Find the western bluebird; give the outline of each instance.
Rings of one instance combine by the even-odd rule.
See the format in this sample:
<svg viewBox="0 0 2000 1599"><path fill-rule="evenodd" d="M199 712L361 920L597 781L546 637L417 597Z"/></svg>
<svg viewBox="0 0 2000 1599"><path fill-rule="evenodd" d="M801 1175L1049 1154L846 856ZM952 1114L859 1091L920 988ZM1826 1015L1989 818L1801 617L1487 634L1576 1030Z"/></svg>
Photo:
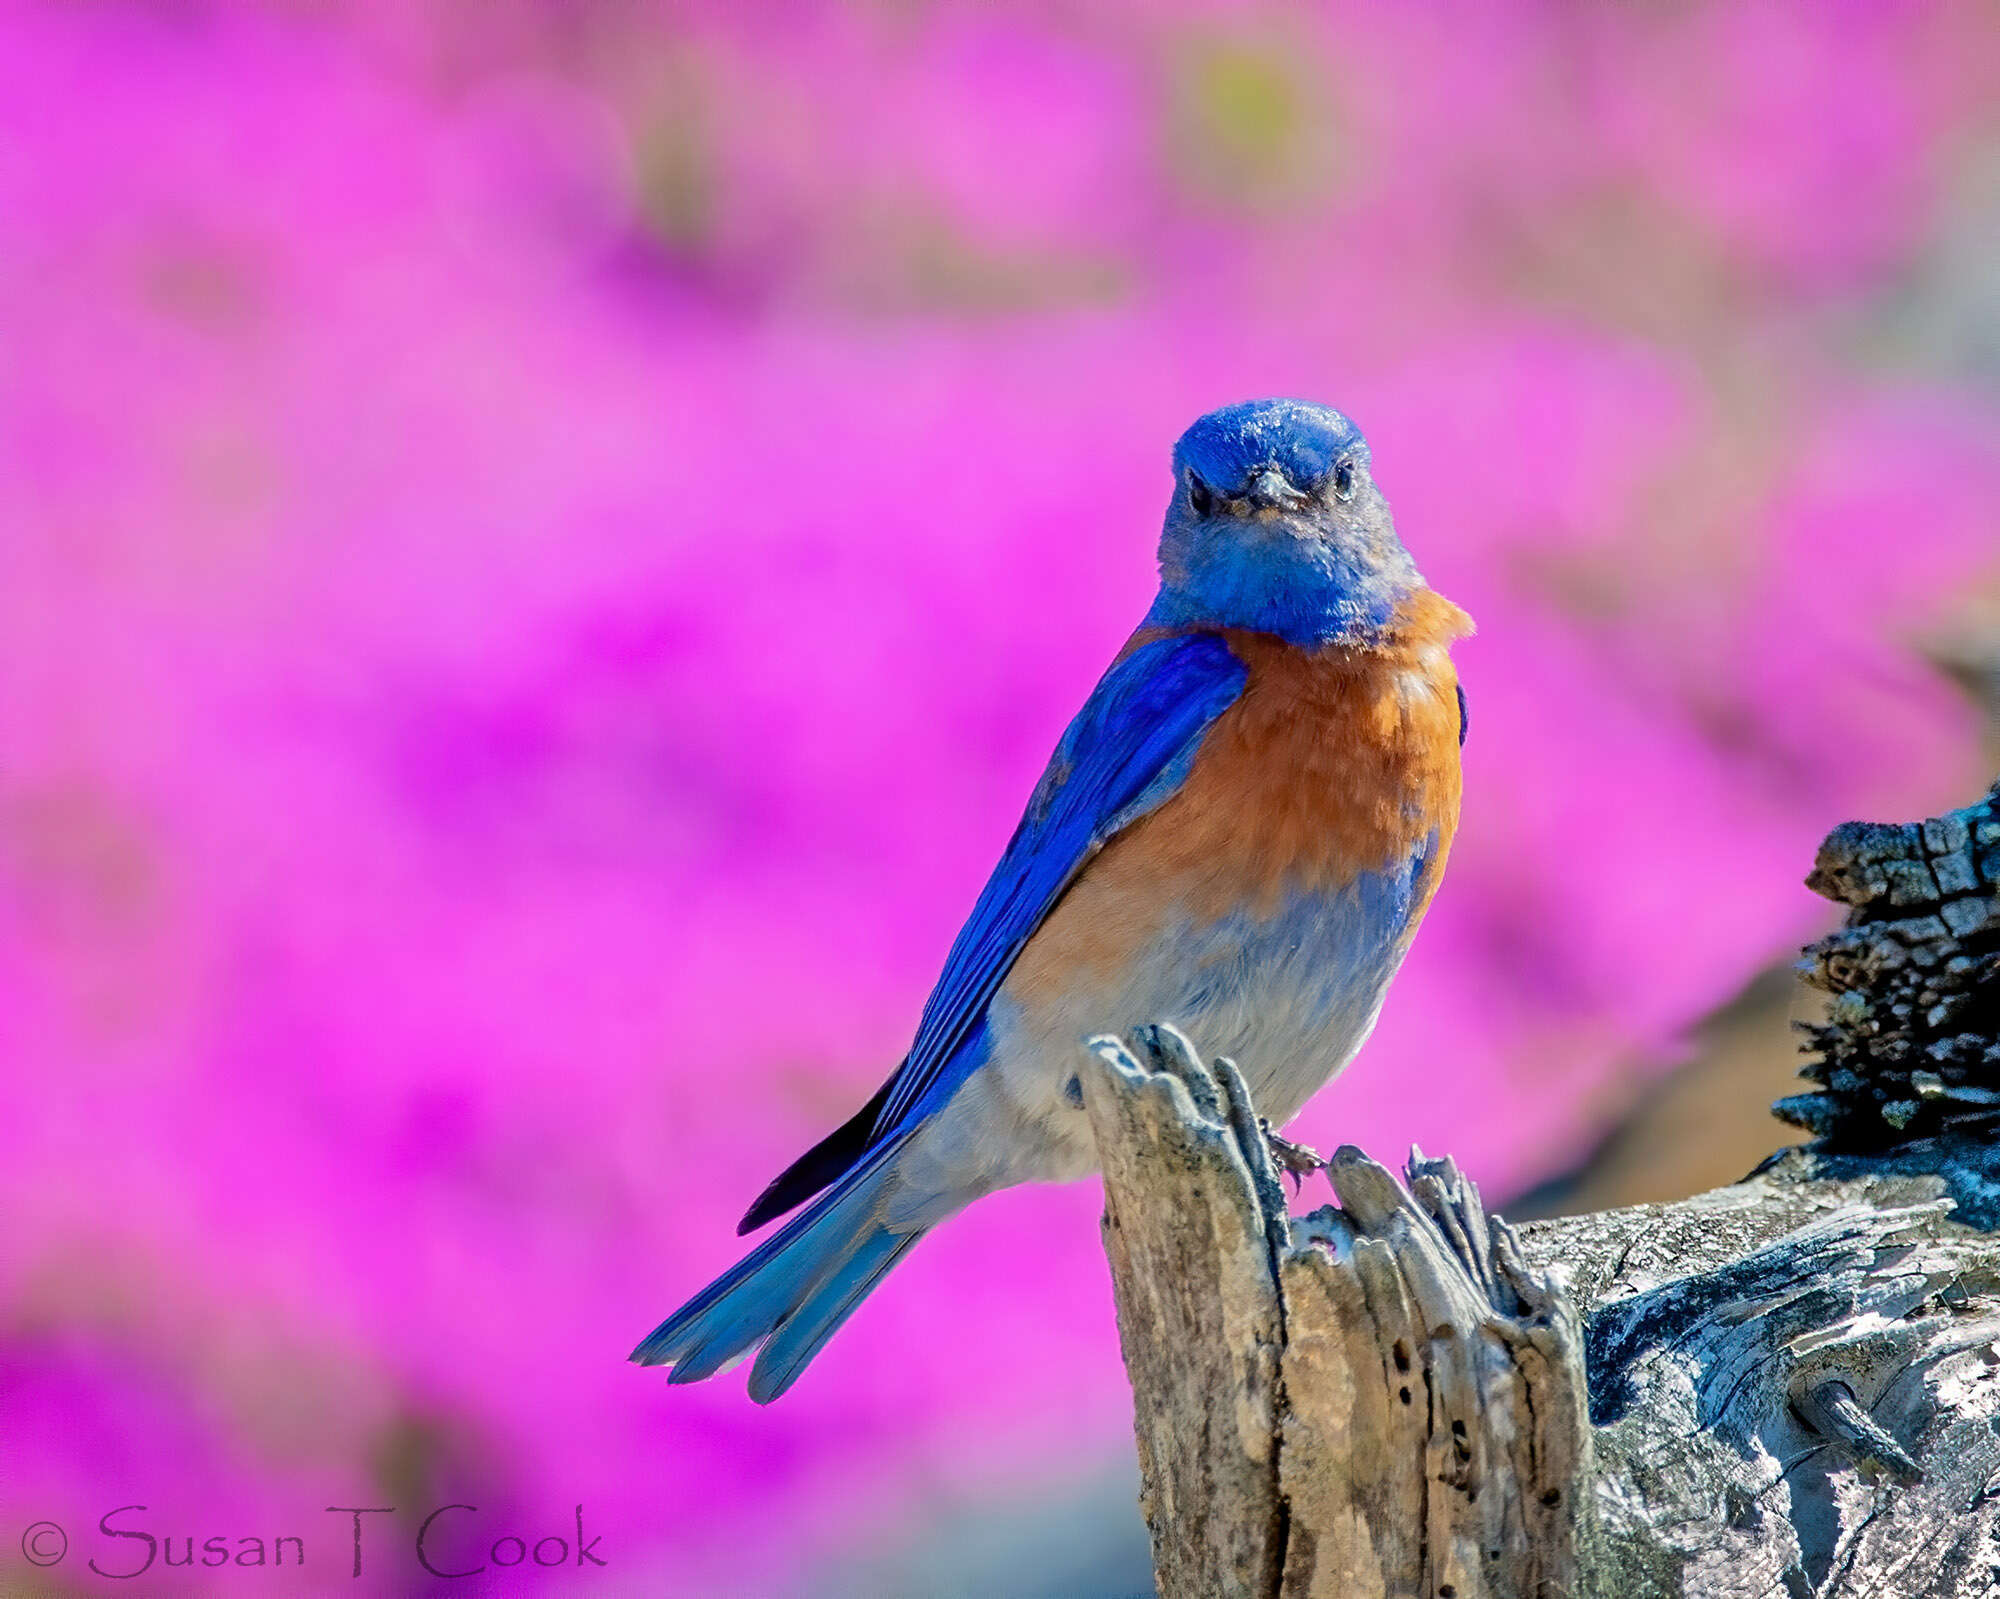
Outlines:
<svg viewBox="0 0 2000 1599"><path fill-rule="evenodd" d="M775 1179L742 1219L745 1233L809 1199L814 1203L645 1338L632 1359L671 1366L674 1383L704 1379L761 1344L748 1389L759 1403L776 1399L891 1266L929 1230L984 1194L1022 1181L1075 1179L1097 1169L1088 1119L1067 1091L1085 1037L1157 1020L1175 1024L1204 1052L1236 1058L1262 1114L1279 1126L1357 1053L1438 884L1458 821L1465 712L1448 645L1472 630L1467 615L1427 587L1397 536L1360 432L1342 413L1306 402L1266 399L1205 415L1177 443L1155 603L1062 737L1010 843L952 947L905 1060L864 1108Z"/></svg>

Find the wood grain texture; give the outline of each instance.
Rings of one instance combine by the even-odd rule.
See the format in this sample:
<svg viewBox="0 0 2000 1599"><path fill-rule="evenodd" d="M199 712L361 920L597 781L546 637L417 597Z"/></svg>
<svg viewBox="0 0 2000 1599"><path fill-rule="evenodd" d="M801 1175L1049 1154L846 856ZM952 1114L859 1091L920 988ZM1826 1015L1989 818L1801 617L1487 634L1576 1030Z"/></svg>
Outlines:
<svg viewBox="0 0 2000 1599"><path fill-rule="evenodd" d="M1341 1150L1331 1169L1343 1204L1288 1223L1281 1186L1233 1065L1206 1065L1172 1028L1150 1028L1131 1041L1094 1040L1081 1086L1106 1162L1106 1243L1118 1296L1121 1341L1133 1387L1146 1510L1161 1593L1171 1599L1243 1594L1309 1599L1412 1592L1467 1599L1577 1592L1589 1457L1580 1324L1553 1278L1528 1268L1507 1226L1484 1215L1475 1192L1450 1163L1411 1160L1409 1189L1356 1150Z"/></svg>
<svg viewBox="0 0 2000 1599"><path fill-rule="evenodd" d="M1587 1511L1592 1446L1582 1379L1582 1327L1568 1296L1551 1276L1528 1268L1510 1228L1485 1216L1476 1191L1450 1163L1411 1158L1408 1189L1357 1150L1344 1147L1329 1168L1340 1202L1299 1220L1281 1270L1288 1333L1281 1372L1289 1400L1280 1473L1292 1523L1282 1595L1302 1599L1409 1591L1472 1598L1576 1593L1587 1548L1578 1521Z"/></svg>
<svg viewBox="0 0 2000 1599"><path fill-rule="evenodd" d="M1952 1220L1940 1177L1818 1178L1798 1155L1741 1184L1680 1203L1511 1227L1484 1216L1475 1191L1448 1163L1412 1158L1407 1188L1356 1150L1342 1150L1331 1167L1340 1204L1285 1223L1277 1183L1229 1062L1209 1070L1168 1029L1125 1047L1098 1040L1083 1092L1106 1157L1107 1236L1136 1415L1147 1515L1162 1595L1460 1599L1601 1594L1642 1599L1984 1599L2000 1590L2000 1244Z"/></svg>
<svg viewBox="0 0 2000 1599"><path fill-rule="evenodd" d="M1261 1138L1242 1138L1229 1104L1248 1105L1238 1080L1231 1102L1182 1036L1168 1028L1142 1029L1128 1048L1114 1039L1093 1041L1079 1079L1105 1165L1104 1239L1116 1286L1121 1345L1137 1401L1142 1507L1153 1541L1158 1582L1165 1596L1274 1593L1286 1540L1277 1471L1280 1408L1278 1358L1283 1342L1269 1206L1276 1174L1252 1169Z"/></svg>

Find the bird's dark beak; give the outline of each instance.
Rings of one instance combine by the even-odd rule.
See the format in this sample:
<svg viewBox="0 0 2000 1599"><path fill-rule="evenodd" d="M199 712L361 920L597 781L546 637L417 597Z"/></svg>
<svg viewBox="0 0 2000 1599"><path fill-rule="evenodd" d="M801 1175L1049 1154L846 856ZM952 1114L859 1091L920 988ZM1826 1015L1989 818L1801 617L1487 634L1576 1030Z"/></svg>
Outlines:
<svg viewBox="0 0 2000 1599"><path fill-rule="evenodd" d="M1245 489L1245 496L1251 508L1258 510L1294 510L1305 502L1306 497L1276 466L1265 466L1253 473Z"/></svg>

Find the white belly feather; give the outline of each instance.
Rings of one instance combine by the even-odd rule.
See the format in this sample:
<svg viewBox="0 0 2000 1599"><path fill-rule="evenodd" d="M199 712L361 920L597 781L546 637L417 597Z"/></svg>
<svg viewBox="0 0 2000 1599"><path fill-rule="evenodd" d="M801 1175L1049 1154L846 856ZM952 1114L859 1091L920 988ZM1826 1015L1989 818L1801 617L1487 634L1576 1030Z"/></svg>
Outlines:
<svg viewBox="0 0 2000 1599"><path fill-rule="evenodd" d="M1185 1032L1205 1057L1227 1055L1242 1069L1258 1112L1279 1127L1354 1057L1375 1024L1389 983L1403 956L1410 905L1410 872L1392 875L1367 875L1336 895L1297 895L1269 919L1241 915L1199 927L1176 923L1138 953L1115 984L1092 983L1030 1012L1002 994L990 1006L989 1056L920 1135L904 1158L915 1192L931 1187L924 1168L934 1170L936 1187L963 1191L969 1175L977 1172L979 1192L1027 1180L1068 1180L1097 1170L1087 1119L1064 1094L1086 1037L1166 1021Z"/></svg>

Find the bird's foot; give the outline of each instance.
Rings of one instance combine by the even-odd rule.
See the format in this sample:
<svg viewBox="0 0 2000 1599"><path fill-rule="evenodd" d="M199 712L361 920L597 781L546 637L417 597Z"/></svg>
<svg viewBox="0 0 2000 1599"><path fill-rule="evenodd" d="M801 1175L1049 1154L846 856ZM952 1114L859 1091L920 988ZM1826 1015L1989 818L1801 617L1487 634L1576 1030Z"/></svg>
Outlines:
<svg viewBox="0 0 2000 1599"><path fill-rule="evenodd" d="M1293 1179L1296 1193L1303 1187L1304 1180L1315 1173L1327 1169L1330 1163L1315 1150L1308 1146L1285 1139L1271 1129L1269 1122L1260 1118L1260 1125L1273 1160L1280 1170Z"/></svg>

